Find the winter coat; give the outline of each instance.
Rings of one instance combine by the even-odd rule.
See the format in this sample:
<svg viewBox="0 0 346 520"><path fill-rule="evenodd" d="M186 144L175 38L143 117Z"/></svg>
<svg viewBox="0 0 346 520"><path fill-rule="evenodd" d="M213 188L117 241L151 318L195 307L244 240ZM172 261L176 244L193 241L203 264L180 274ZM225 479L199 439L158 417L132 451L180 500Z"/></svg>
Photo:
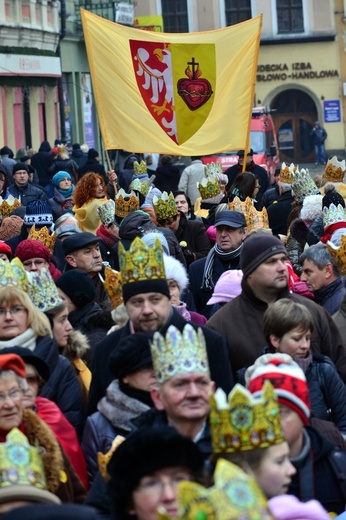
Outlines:
<svg viewBox="0 0 346 520"><path fill-rule="evenodd" d="M316 236L316 228L313 228L312 224L309 228L302 219L298 218L292 222L288 231L288 237L286 245L287 256L291 263L296 274L300 276L302 271L302 267L300 264L300 258L307 245L313 245L319 241Z"/></svg>
<svg viewBox="0 0 346 520"><path fill-rule="evenodd" d="M275 186L270 188L266 190L262 197L261 201L262 207L266 207L266 208L279 199L280 196L278 188L278 187L277 183Z"/></svg>
<svg viewBox="0 0 346 520"><path fill-rule="evenodd" d="M37 200L42 200L48 202L48 198L46 193L44 190L37 187L28 182L25 187L18 187L15 183L8 187L9 193L14 197L20 200L22 206L26 206L30 202Z"/></svg>
<svg viewBox="0 0 346 520"><path fill-rule="evenodd" d="M88 416L96 411L99 400L104 396L109 385L114 378L109 368L109 360L112 353L116 348L121 339L125 337L131 333L129 321L126 325L106 336L101 343L97 345L96 350L97 354L94 358L91 366L92 376L93 374L89 397L88 412ZM200 327L204 333L206 342L211 378L216 383L216 388L220 387L228 394L234 385L234 381L230 364L227 354L227 349L224 340L217 334L204 327ZM173 325L182 331L187 322L177 312L172 309L171 315L164 326L160 330L161 334L165 334L169 326ZM192 327L197 330L199 326L191 322L190 323Z"/></svg>
<svg viewBox="0 0 346 520"><path fill-rule="evenodd" d="M108 182L106 172L104 166L101 164L95 159L88 159L78 170L78 180L82 177L87 173L91 172L96 173L102 176L106 183Z"/></svg>
<svg viewBox="0 0 346 520"><path fill-rule="evenodd" d="M53 193L54 193L52 198L49 198L49 202L52 209L53 214L54 222L62 215L67 212L73 214L72 208L74 204L73 199L73 193L76 187L72 185L72 191L71 195L67 198L64 197L59 190L55 186Z"/></svg>
<svg viewBox="0 0 346 520"><path fill-rule="evenodd" d="M339 309L346 293L346 290L341 276L340 276L328 285L318 290L314 291L315 301L321 305L331 315L335 314Z"/></svg>
<svg viewBox="0 0 346 520"><path fill-rule="evenodd" d="M326 139L327 139L327 134L323 127L318 126L318 127L313 129L310 133L311 139L312 137L312 142L314 145L323 144Z"/></svg>
<svg viewBox="0 0 346 520"><path fill-rule="evenodd" d="M105 397L102 398L98 404L98 411L94 413L87 419L83 436L82 446L86 461L89 479L91 484L98 470L97 457L97 452L106 453L110 450L114 438L118 435L126 436L132 430L131 420L148 410L149 406L134 398L127 395L120 390L118 381L114 379L107 389Z"/></svg>
<svg viewBox="0 0 346 520"><path fill-rule="evenodd" d="M263 331L263 314L268 307L267 303L256 297L247 282L242 280L242 293L234 299L226 304L209 319L207 326L219 333L227 342L230 360L235 371L253 364L262 353L263 346L266 342ZM290 298L294 301L302 304L308 308L314 319L314 328L311 338L311 350L316 353L320 353L329 357L334 363L339 374L344 382L346 382L346 347L333 321L327 312L320 306L307 298L294 294L290 294L287 287L278 295L277 300L284 298Z"/></svg>
<svg viewBox="0 0 346 520"><path fill-rule="evenodd" d="M262 167L256 164L252 161L250 164L246 165L246 171L254 174L258 177L260 186L261 186L257 194L256 199L257 200L259 209L261 209L262 205L262 197L265 191L270 187L270 183L268 174L266 170ZM228 177L228 182L226 188L228 190L235 180L238 174L242 173L243 166L238 163L229 168L224 172Z"/></svg>
<svg viewBox="0 0 346 520"><path fill-rule="evenodd" d="M104 204L108 202L107 196L100 198L95 198L90 200L78 208L75 204L72 209L74 213L75 218L77 219L79 228L84 232L89 232L95 234L97 229L102 223L97 209Z"/></svg>
<svg viewBox="0 0 346 520"><path fill-rule="evenodd" d="M87 156L86 152L85 154L81 149L75 149L77 150L72 150L72 154L71 152L70 157L78 166L78 169L86 163L88 159Z"/></svg>
<svg viewBox="0 0 346 520"><path fill-rule="evenodd" d="M344 296L339 309L332 317L332 318L338 329L340 333L342 338L346 338L346 296Z"/></svg>
<svg viewBox="0 0 346 520"><path fill-rule="evenodd" d="M58 158L54 160L52 164L49 168L49 173L51 177L51 178L57 173L60 171L65 171L69 173L71 177L73 183L76 184L79 173L79 169L78 164L71 159L60 159Z"/></svg>
<svg viewBox="0 0 346 520"><path fill-rule="evenodd" d="M191 163L182 173L181 177L179 181L178 189L185 192L185 193L190 199L193 206L197 198L201 196L197 186L197 183L201 182L205 176L205 166L201 160L195 160L191 162Z"/></svg>
<svg viewBox="0 0 346 520"><path fill-rule="evenodd" d="M169 165L164 165L160 166L156 169L155 176L155 187L159 189L161 192L165 191L168 193L177 191L180 178L180 170L178 166L171 164L167 164Z"/></svg>
<svg viewBox="0 0 346 520"><path fill-rule="evenodd" d="M287 235L288 227L288 217L292 209L292 204L294 201L291 191L287 191L282 194L279 199L268 207L267 210L269 222L269 226L272 230L273 234L276 235L280 234Z"/></svg>
<svg viewBox="0 0 346 520"><path fill-rule="evenodd" d="M206 257L212 247L209 239L206 233L205 227L202 222L195 220L188 220L185 214L180 211L180 220L178 229L175 234L177 239L180 244L185 241L187 244L187 249L193 253L193 261ZM186 257L187 263L189 263L187 259Z"/></svg>
<svg viewBox="0 0 346 520"><path fill-rule="evenodd" d="M54 159L51 153L51 148L48 141L43 141L40 146L39 151L31 157L31 164L36 170L38 175L40 186L44 187L51 182L52 177L49 173L49 169L52 164Z"/></svg>

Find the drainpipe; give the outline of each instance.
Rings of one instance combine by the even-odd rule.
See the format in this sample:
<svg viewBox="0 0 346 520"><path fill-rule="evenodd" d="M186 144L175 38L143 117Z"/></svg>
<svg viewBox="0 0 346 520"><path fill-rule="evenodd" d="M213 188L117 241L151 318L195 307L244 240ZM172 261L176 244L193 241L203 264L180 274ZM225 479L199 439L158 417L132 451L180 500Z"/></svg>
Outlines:
<svg viewBox="0 0 346 520"><path fill-rule="evenodd" d="M60 138L64 143L66 139L65 124L65 120L64 103L63 92L62 77L58 77L58 90L59 108L60 130L61 136L60 134ZM62 39L66 36L66 4L65 0L60 0L60 15L61 25L60 29L59 42L57 48L57 55L60 59L61 63L61 43Z"/></svg>

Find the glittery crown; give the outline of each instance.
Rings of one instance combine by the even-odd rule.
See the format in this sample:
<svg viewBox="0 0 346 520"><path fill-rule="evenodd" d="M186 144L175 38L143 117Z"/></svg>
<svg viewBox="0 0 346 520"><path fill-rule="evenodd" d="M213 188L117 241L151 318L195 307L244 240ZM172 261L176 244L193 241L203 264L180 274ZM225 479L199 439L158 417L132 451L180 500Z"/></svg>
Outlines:
<svg viewBox="0 0 346 520"><path fill-rule="evenodd" d="M208 163L205 167L205 173L207 177L216 176L223 173L223 170L221 164L217 162L210 162L212 163Z"/></svg>
<svg viewBox="0 0 346 520"><path fill-rule="evenodd" d="M344 174L345 174L346 166L345 160L338 161L337 156L333 156L332 158L328 160L325 170L323 174L323 178L330 182L343 182Z"/></svg>
<svg viewBox="0 0 346 520"><path fill-rule="evenodd" d="M97 455L97 459L99 470L103 478L106 479L108 478L107 466L113 454L120 445L125 439L126 438L120 435L117 435L113 441L111 447L108 452L104 454L105 453L98 452Z"/></svg>
<svg viewBox="0 0 346 520"><path fill-rule="evenodd" d="M153 205L155 212L157 220L160 221L168 219L177 215L178 211L176 205L174 196L172 192L168 193L164 191L161 197L153 196Z"/></svg>
<svg viewBox="0 0 346 520"><path fill-rule="evenodd" d="M340 246L338 247L328 240L327 247L330 254L337 266L341 275L346 276L346 235L342 235L340 239Z"/></svg>
<svg viewBox="0 0 346 520"><path fill-rule="evenodd" d="M267 500L255 479L251 476L246 474L241 468L226 460L218 459L214 475L214 485L208 489L195 482L179 482L177 500L178 504L178 520L273 520L267 505ZM159 511L158 518L162 520L170 520L169 516Z"/></svg>
<svg viewBox="0 0 346 520"><path fill-rule="evenodd" d="M292 162L288 167L284 161L281 166L279 181L286 184L291 184L292 181L291 176L292 172L296 171L296 167Z"/></svg>
<svg viewBox="0 0 346 520"><path fill-rule="evenodd" d="M0 490L15 486L32 486L43 490L47 489L46 485L44 468L41 456L39 452L39 448L30 445L26 436L18 428L13 428L8 434L4 443L0 443L0 472L1 476L0 483Z"/></svg>
<svg viewBox="0 0 346 520"><path fill-rule="evenodd" d="M115 309L123 303L122 286L122 281L120 272L114 270L107 266L106 266L104 271L105 277L103 284L106 291L112 304L112 308Z"/></svg>
<svg viewBox="0 0 346 520"><path fill-rule="evenodd" d="M155 332L151 345L151 350L154 369L158 382L161 384L175 375L193 372L203 372L209 374L209 367L206 349L206 345L203 331L199 328L197 332L190 324L186 324L182 332L171 324L167 331L165 337L158 332Z"/></svg>
<svg viewBox="0 0 346 520"><path fill-rule="evenodd" d="M29 285L28 294L32 302L39 310L43 312L51 310L62 303L64 303L60 295L52 277L49 271L44 268L37 272L27 272L27 276L29 281Z"/></svg>
<svg viewBox="0 0 346 520"><path fill-rule="evenodd" d="M14 258L10 263L6 263L0 258L0 287L15 287L22 290L26 292L28 291L28 281L27 274L22 263L18 258Z"/></svg>
<svg viewBox="0 0 346 520"><path fill-rule="evenodd" d="M113 223L114 222L115 212L115 202L111 199L96 208L103 225L107 226Z"/></svg>
<svg viewBox="0 0 346 520"><path fill-rule="evenodd" d="M126 193L122 187L118 192L115 198L116 207L115 208L115 214L119 217L124 217L134 211L139 209L140 205L138 197L133 190L129 193Z"/></svg>
<svg viewBox="0 0 346 520"><path fill-rule="evenodd" d="M232 202L229 203L229 209L233 211L237 211L243 214L245 218L248 231L256 230L261 229L269 229L269 221L267 211L265 207L261 211L257 211L251 198L248 196L244 202L239 199L239 197L235 197Z"/></svg>
<svg viewBox="0 0 346 520"><path fill-rule="evenodd" d="M245 388L237 383L229 395L227 401L225 392L220 388L211 397L210 425L213 449L213 453L228 453L251 450L257 448L263 448L284 442L284 437L281 425L280 411L277 397L273 387L269 381L265 381L260 397L255 397Z"/></svg>
<svg viewBox="0 0 346 520"><path fill-rule="evenodd" d="M346 212L345 208L343 208L341 204L336 205L332 203L329 207L324 207L322 213L323 222L324 228L325 228L333 224L335 224L341 222L346 222Z"/></svg>
<svg viewBox="0 0 346 520"><path fill-rule="evenodd" d="M162 280L166 279L163 257L163 250L159 238L156 239L153 247L149 247L143 240L138 237L135 237L131 244L130 248L127 252L120 241L119 244L118 252L119 256L119 262L122 281L123 285L139 281Z"/></svg>
<svg viewBox="0 0 346 520"><path fill-rule="evenodd" d="M206 177L203 178L201 182L197 182L197 187L200 193L202 200L212 198L220 194L220 189L217 177L216 175L208 175L207 170L206 171ZM212 162L210 166L214 164Z"/></svg>
<svg viewBox="0 0 346 520"><path fill-rule="evenodd" d="M147 166L146 162L142 160L139 164L137 161L134 161L134 175L142 175L147 174Z"/></svg>
<svg viewBox="0 0 346 520"><path fill-rule="evenodd" d="M292 189L296 198L300 201L304 200L305 197L312 195L321 194L311 177L308 169L303 169L299 170L298 167L295 171L291 172L291 179Z"/></svg>
<svg viewBox="0 0 346 520"><path fill-rule="evenodd" d="M55 230L51 235L49 230L50 229L45 226L36 230L35 225L33 225L30 229L27 240L36 240L40 242L48 248L53 252L56 240L56 234Z"/></svg>
<svg viewBox="0 0 346 520"><path fill-rule="evenodd" d="M141 181L140 179L133 179L130 185L130 189L133 190L140 192L145 198L149 192L149 188L150 190L151 188L146 180Z"/></svg>
<svg viewBox="0 0 346 520"><path fill-rule="evenodd" d="M21 205L20 201L12 196L11 194L5 201L1 196L0 199L0 214L1 214L3 218L8 217L14 209L20 207Z"/></svg>

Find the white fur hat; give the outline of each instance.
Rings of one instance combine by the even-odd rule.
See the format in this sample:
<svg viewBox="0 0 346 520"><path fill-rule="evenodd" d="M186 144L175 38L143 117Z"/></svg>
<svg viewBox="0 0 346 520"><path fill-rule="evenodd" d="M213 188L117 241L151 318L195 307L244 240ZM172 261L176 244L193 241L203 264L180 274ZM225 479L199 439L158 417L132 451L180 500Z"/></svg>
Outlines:
<svg viewBox="0 0 346 520"><path fill-rule="evenodd" d="M322 203L323 195L321 194L319 195L310 195L304 198L303 204L300 216L303 220L313 222L317 217L322 215Z"/></svg>
<svg viewBox="0 0 346 520"><path fill-rule="evenodd" d="M180 261L173 257L168 255L164 254L164 263L166 275L166 280L172 279L176 281L179 287L180 295L187 287L189 282L187 273L186 269Z"/></svg>

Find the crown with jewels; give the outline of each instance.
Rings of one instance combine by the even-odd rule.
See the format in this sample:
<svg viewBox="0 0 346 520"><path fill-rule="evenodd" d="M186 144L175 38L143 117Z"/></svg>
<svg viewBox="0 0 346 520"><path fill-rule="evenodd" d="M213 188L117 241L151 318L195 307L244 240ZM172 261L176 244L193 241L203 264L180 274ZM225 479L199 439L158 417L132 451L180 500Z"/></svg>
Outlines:
<svg viewBox="0 0 346 520"><path fill-rule="evenodd" d="M218 459L214 475L214 486L207 488L195 482L184 481L179 483L177 499L178 505L178 520L273 520L267 505L267 500L255 479L251 476L246 474L241 468L226 460ZM159 520L170 520L169 515L159 510L158 515Z"/></svg>
<svg viewBox="0 0 346 520"><path fill-rule="evenodd" d="M19 258L15 258L9 263L5 262L0 258L0 287L14 287L22 290L27 293L28 289L28 282L27 273L22 263Z"/></svg>
<svg viewBox="0 0 346 520"><path fill-rule="evenodd" d="M168 193L164 191L161 197L153 196L153 205L155 212L157 220L160 221L168 219L177 215L178 211L176 205L174 196L172 192Z"/></svg>
<svg viewBox="0 0 346 520"><path fill-rule="evenodd" d="M292 180L291 176L292 172L296 171L296 167L292 162L289 167L284 161L281 166L279 181L286 184L291 184Z"/></svg>
<svg viewBox="0 0 346 520"><path fill-rule="evenodd" d="M103 284L106 291L112 304L112 308L115 309L123 303L122 284L121 273L112 269L108 266L106 266L104 271L105 277Z"/></svg>
<svg viewBox="0 0 346 520"><path fill-rule="evenodd" d="M233 211L237 211L243 214L245 218L248 231L251 231L261 229L269 229L269 221L267 211L265 207L261 211L257 211L254 205L253 200L249 197L246 198L245 201L241 201L239 197L235 197L232 202L229 203L229 209Z"/></svg>
<svg viewBox="0 0 346 520"><path fill-rule="evenodd" d="M29 282L28 294L32 302L39 310L43 312L51 310L61 304L63 301L60 295L52 277L49 271L44 268L37 272L26 272Z"/></svg>
<svg viewBox="0 0 346 520"><path fill-rule="evenodd" d="M0 198L0 213L2 216L2 218L8 217L14 209L19 207L21 206L21 202L17 199L15 198L11 195L9 195L9 196L6 200L1 197Z"/></svg>
<svg viewBox="0 0 346 520"><path fill-rule="evenodd" d="M210 162L212 163L208 163L205 167L205 173L207 177L216 176L216 178L218 174L223 174L223 171L222 166L220 163L216 162Z"/></svg>
<svg viewBox="0 0 346 520"><path fill-rule="evenodd" d="M329 207L324 207L322 213L323 222L324 228L325 228L333 224L335 224L341 222L346 222L346 212L345 208L343 208L341 204L336 205L332 203Z"/></svg>
<svg viewBox="0 0 346 520"><path fill-rule="evenodd" d="M284 437L281 425L280 411L277 397L273 387L269 381L265 381L260 397L255 397L245 388L238 384L233 388L227 399L224 391L220 387L211 398L210 425L213 449L213 453L230 453L266 447L284 442Z"/></svg>
<svg viewBox="0 0 346 520"><path fill-rule="evenodd" d="M298 167L295 171L291 172L291 179L292 189L296 198L300 201L304 200L304 198L311 195L315 195L320 194L320 192L310 175L308 169L303 169L299 170Z"/></svg>
<svg viewBox="0 0 346 520"><path fill-rule="evenodd" d="M40 242L48 248L49 248L51 252L53 252L56 240L56 234L55 230L51 235L49 230L50 229L45 226L36 230L35 225L33 225L30 229L27 239L30 240L36 240Z"/></svg>
<svg viewBox="0 0 346 520"><path fill-rule="evenodd" d="M108 200L108 201L104 203L97 207L97 211L103 225L107 226L113 223L114 223L115 211L115 202L111 199Z"/></svg>
<svg viewBox="0 0 346 520"><path fill-rule="evenodd" d="M346 276L346 235L342 235L340 238L340 246L338 247L334 244L328 240L327 245L328 250L330 254L337 266L342 276Z"/></svg>
<svg viewBox="0 0 346 520"><path fill-rule="evenodd" d="M197 187L200 193L202 200L212 198L220 194L220 189L218 181L216 174L210 173L209 175L208 171L215 171L215 164L219 163L211 163L210 165L208 164L205 168L205 172L206 176L202 180L201 182L197 182ZM209 165L209 170L206 169ZM221 169L222 171L222 166Z"/></svg>
<svg viewBox="0 0 346 520"><path fill-rule="evenodd" d="M328 160L325 170L323 174L323 178L327 181L336 183L337 182L343 182L343 180L346 168L346 164L345 160L338 161L337 156L333 156L332 158Z"/></svg>
<svg viewBox="0 0 346 520"><path fill-rule="evenodd" d="M158 332L155 332L151 345L151 350L154 369L158 382L161 384L172 377L179 374L194 372L203 372L209 374L209 367L206 349L206 345L203 331L199 328L197 332L190 324L186 324L182 332L173 325L170 326L164 336Z"/></svg>
<svg viewBox="0 0 346 520"><path fill-rule="evenodd" d="M151 187L146 180L141 181L138 177L137 179L133 179L130 185L130 189L133 190L140 192L145 198L151 188Z"/></svg>
<svg viewBox="0 0 346 520"><path fill-rule="evenodd" d="M138 237L135 237L131 244L130 248L127 252L120 241L118 250L120 271L123 285L141 281L160 280L166 280L166 277L163 258L163 250L159 238L156 239L153 247L149 247L143 240Z"/></svg>
<svg viewBox="0 0 346 520"><path fill-rule="evenodd" d="M147 174L147 166L146 162L142 160L139 164L137 161L134 161L134 176L144 175Z"/></svg>
<svg viewBox="0 0 346 520"><path fill-rule="evenodd" d="M116 216L121 217L125 217L129 214L139 209L140 205L138 196L136 195L134 191L130 191L130 193L126 193L122 187L118 192L115 198L115 212Z"/></svg>

